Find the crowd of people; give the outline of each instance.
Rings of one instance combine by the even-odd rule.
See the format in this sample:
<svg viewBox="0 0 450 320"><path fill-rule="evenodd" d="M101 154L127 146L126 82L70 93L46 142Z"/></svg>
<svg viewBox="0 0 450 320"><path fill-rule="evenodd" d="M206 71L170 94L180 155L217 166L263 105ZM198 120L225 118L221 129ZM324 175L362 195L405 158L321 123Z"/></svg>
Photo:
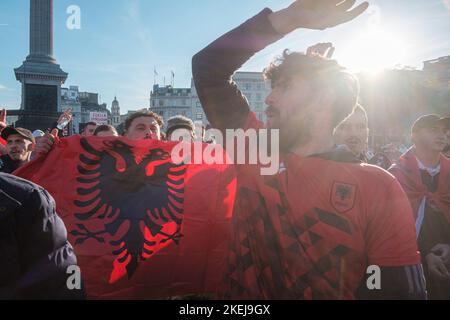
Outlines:
<svg viewBox="0 0 450 320"><path fill-rule="evenodd" d="M369 117L359 101L359 86L357 78L331 58L334 50L332 44L321 44L311 47L306 54L286 51L264 71L273 88L267 99L267 124L261 123L250 109L247 99L229 78L255 54L295 30L302 28L323 30L351 21L367 9L368 4L364 3L352 9L355 1L297 1L279 12L265 9L235 29L227 33L196 54L192 59L193 76L200 100L212 127L222 131L229 129L278 129L280 134L280 171L274 176L261 176L257 165L238 165L238 190L235 202L227 273L217 298L235 299L450 299L450 119L432 114L422 116L411 124L411 147L400 154L387 148L369 153ZM40 244L47 229L28 225L25 216L40 211L33 219L48 220L54 209L50 196L36 186L9 175L33 159L49 153L58 139L58 125L44 132L6 126L6 109L0 115L1 138L0 145L0 212L11 213L10 222L0 219L0 255L9 255L7 272L0 273L0 297L40 297L33 285L24 290L23 278L30 280L29 264L38 263L45 269L49 265L39 261L49 255L59 255L63 251L73 258L76 253L61 232L53 236L54 245ZM133 114L125 121L122 136L131 140L153 139L172 141L175 130L183 130L182 138L206 142L204 127L199 137L193 121L180 115L169 119L165 133L163 119L152 111L143 110ZM112 126L87 123L81 136L119 137L117 130ZM367 287L367 268L374 265L381 269L381 287L375 291ZM22 258L32 240L36 249L25 262ZM55 289L50 297L71 297ZM59 280L47 288L59 287L62 275L55 272ZM65 113L56 123L64 122L71 113ZM62 222L57 219L58 228L64 228ZM12 224L18 218L21 224ZM46 275L53 270L49 266ZM30 233L42 234L34 237Z"/></svg>

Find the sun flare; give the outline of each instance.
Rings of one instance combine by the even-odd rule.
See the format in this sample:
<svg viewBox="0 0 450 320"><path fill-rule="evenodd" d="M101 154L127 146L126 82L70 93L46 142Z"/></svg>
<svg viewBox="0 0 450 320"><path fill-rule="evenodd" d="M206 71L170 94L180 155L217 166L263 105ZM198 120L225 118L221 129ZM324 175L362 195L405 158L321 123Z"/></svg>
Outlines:
<svg viewBox="0 0 450 320"><path fill-rule="evenodd" d="M340 52L338 59L342 65L356 72L362 72L377 73L385 69L393 68L396 66L404 64L407 57L407 47L405 37L399 34L395 34L395 30L387 32L379 28L374 28L360 34L356 38L349 40L348 45Z"/></svg>

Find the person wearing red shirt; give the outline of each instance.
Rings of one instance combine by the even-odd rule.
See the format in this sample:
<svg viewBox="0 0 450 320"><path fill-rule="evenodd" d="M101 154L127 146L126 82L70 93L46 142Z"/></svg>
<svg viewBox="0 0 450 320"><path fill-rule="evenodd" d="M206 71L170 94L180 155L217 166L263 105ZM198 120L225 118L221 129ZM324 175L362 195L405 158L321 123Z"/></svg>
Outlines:
<svg viewBox="0 0 450 320"><path fill-rule="evenodd" d="M414 124L411 131L412 140L415 145L396 162L389 171L398 179L408 196L413 209L414 217L416 221L416 229L418 240L418 245L422 255L429 296L432 300L450 299L450 171L450 161L442 153L447 143L446 131L450 126L450 118L442 118L433 114L420 117Z"/></svg>
<svg viewBox="0 0 450 320"><path fill-rule="evenodd" d="M362 163L346 148L336 148L333 142L333 129L352 112L357 103L359 91L357 79L334 61L318 56L285 51L266 71L266 77L272 81L272 91L266 100L268 120L266 126L270 129L279 129L281 161L278 175L261 177L259 165L238 165L238 189L233 218L233 233L230 245L228 272L221 297L229 299L422 299L426 297L424 278L417 246L411 207L405 194L397 180L383 169ZM263 129L263 125L250 110L248 102L234 83L230 80L232 75L255 54L298 28L318 29L322 30L351 20L360 15L369 5L364 3L351 10L355 1L304 0L294 2L288 8L275 12L267 8L240 26L221 37L194 56L192 62L195 85L204 110L213 127L223 131L230 129ZM370 286L367 270L379 270L380 286Z"/></svg>

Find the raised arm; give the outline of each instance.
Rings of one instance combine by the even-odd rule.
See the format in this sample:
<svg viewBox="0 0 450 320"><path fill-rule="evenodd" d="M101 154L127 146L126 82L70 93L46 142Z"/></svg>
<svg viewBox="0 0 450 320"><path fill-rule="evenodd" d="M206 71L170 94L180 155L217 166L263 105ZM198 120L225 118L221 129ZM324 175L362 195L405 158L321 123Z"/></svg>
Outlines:
<svg viewBox="0 0 450 320"><path fill-rule="evenodd" d="M240 26L224 35L195 55L192 62L194 80L199 97L208 119L214 127L222 130L239 128L243 127L250 110L248 103L235 84L231 80L231 75L256 53L272 43L280 39L285 35L299 28L317 29L321 30L341 24L353 19L366 10L368 6L367 1L349 11L355 5L356 0L297 0L287 8L274 12L267 8Z"/></svg>
<svg viewBox="0 0 450 320"><path fill-rule="evenodd" d="M282 38L273 28L268 17L272 12L269 8L264 10L240 26L220 38L195 55L192 62L193 76L197 92L207 117L213 127L221 130L238 128L242 128L250 110L248 102L231 79L232 75L248 60L256 53L272 43Z"/></svg>

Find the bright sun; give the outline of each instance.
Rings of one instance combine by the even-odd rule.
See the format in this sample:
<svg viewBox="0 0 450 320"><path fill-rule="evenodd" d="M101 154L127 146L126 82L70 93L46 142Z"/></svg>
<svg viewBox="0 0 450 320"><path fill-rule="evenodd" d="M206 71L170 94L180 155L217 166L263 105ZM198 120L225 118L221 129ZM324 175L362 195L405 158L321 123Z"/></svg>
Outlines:
<svg viewBox="0 0 450 320"><path fill-rule="evenodd" d="M371 28L371 29L350 40L347 47L342 50L338 50L339 54L338 61L344 66L355 72L365 72L376 73L386 69L393 68L397 65L404 65L407 52L406 49L405 39L399 35L395 35L395 30L387 32L379 28Z"/></svg>

